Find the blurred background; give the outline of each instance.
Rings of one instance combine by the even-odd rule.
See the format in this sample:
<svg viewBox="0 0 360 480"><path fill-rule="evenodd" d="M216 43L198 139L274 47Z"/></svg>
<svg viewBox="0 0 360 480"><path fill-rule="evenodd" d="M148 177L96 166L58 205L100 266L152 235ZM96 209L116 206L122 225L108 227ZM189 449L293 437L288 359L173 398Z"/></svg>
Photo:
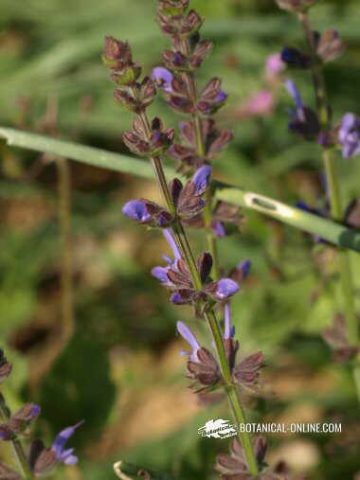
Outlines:
<svg viewBox="0 0 360 480"><path fill-rule="evenodd" d="M30 398L43 408L35 430L50 441L58 430L83 418L86 422L71 441L80 456L80 465L58 472L58 478L97 480L113 479L112 462L122 459L188 480L215 478L211 468L217 452L227 450L227 441L200 438L196 430L211 418L227 418L226 404L202 408L183 379L185 359L178 354L183 345L175 334L175 321L191 319L190 309L170 306L166 293L148 273L168 250L158 232L146 232L121 216L121 206L129 197L159 198L153 183L113 172L11 148L0 142L0 214L2 226L0 236L0 342L15 367L3 390L14 409ZM248 257L252 262L252 274L234 303L234 319L243 354L259 349L265 353L264 398L248 400L251 421L298 422L342 422L342 435L270 435L270 462L286 459L295 471L303 471L309 479L351 479L359 468L360 420L350 369L332 362L330 351L319 335L339 309L334 280L334 253L329 247L314 245L312 238L245 210L242 230L220 241L221 259L227 268ZM130 116L112 101L112 86L100 58L104 34L131 41L135 57L149 71L159 63L161 52L167 44L154 21L156 2L147 0L0 0L0 124L38 132L118 152L126 152L120 133L129 126ZM272 0L195 0L191 3L207 20L202 32L217 43L214 52L201 71L200 83L215 75L223 77L230 105L219 114L219 122L234 129L235 139L214 165L220 177L249 190L269 195L291 204L304 199L313 206L322 205L321 168L317 148L287 133L289 99L281 86L268 83L264 71L267 56L287 45L302 45L301 31L292 16L278 10ZM344 57L326 67L326 77L335 120L348 110L359 114L360 53L359 6L357 0L323 0L311 11L315 28L337 27L349 46ZM342 182L348 201L359 195L359 157L341 163ZM248 107L249 99L266 88L273 96L268 108L255 114ZM298 85L308 103L313 101L307 72L294 73ZM152 108L170 124L177 121L160 98ZM354 254L353 268L359 287L360 261ZM204 240L197 233L194 238L199 252ZM3 446L3 457L10 455Z"/></svg>

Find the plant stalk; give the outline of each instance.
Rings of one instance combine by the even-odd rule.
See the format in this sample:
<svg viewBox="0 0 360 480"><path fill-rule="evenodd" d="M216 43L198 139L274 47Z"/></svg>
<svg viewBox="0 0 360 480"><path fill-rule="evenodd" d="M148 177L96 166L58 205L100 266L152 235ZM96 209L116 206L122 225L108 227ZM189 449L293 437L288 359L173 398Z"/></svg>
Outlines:
<svg viewBox="0 0 360 480"><path fill-rule="evenodd" d="M11 442L14 454L23 477L26 480L32 480L34 477L29 465L26 455L20 440L17 438L13 438ZM9 420L10 416L10 411L7 406L4 397L0 392L0 417L1 421L5 423Z"/></svg>
<svg viewBox="0 0 360 480"><path fill-rule="evenodd" d="M213 337L222 374L225 384L225 390L231 408L232 414L237 426L242 423L246 422L245 415L237 391L236 386L233 384L230 369L227 360L220 327L213 309L208 312L205 312L204 316L207 321ZM197 290L201 290L202 286L201 280L187 235L181 222L177 220L172 229L176 240L185 260L190 272L194 286ZM175 207L173 204L160 157L152 157L151 161L155 169L155 174L164 199L168 207L170 212L175 212ZM238 429L238 436L244 450L250 473L254 475L258 473L258 469L256 459L253 451L251 439L247 432L240 432ZM145 130L150 137L151 131L147 115L144 113L140 115Z"/></svg>
<svg viewBox="0 0 360 480"><path fill-rule="evenodd" d="M73 292L73 265L72 250L71 227L71 180L70 167L68 161L64 158L56 157L56 164L58 172L58 212L61 247L62 255L61 278L61 299L63 335L63 340L65 344L72 337L74 330Z"/></svg>
<svg viewBox="0 0 360 480"><path fill-rule="evenodd" d="M299 19L304 31L311 57L311 70L319 120L323 131L329 132L331 125L331 117L327 97L325 81L322 69L316 54L316 48L314 36L311 27L308 12L299 14ZM348 342L353 345L358 345L359 339L359 329L355 306L354 293L354 285L349 252L340 248L338 251L338 268L340 280L340 288L343 300L343 305L346 321ZM331 214L332 219L340 223L343 222L344 209L343 209L339 177L336 170L336 159L328 147L323 147L322 154L325 171ZM360 358L355 359L355 364L353 373L358 397L360 402Z"/></svg>
<svg viewBox="0 0 360 480"><path fill-rule="evenodd" d="M217 240L212 229L212 207L213 195L211 189L209 189L207 195L206 202L203 214L206 232L206 237L209 251L213 257L212 275L215 280L220 278L219 262L218 255ZM206 152L205 147L202 129L202 122L201 117L195 108L198 98L198 94L196 82L193 72L186 72L185 75L187 80L192 101L195 109L192 115L196 141L196 148L198 157L204 157ZM189 55L190 51L189 41L185 40L182 44L183 53L187 56Z"/></svg>

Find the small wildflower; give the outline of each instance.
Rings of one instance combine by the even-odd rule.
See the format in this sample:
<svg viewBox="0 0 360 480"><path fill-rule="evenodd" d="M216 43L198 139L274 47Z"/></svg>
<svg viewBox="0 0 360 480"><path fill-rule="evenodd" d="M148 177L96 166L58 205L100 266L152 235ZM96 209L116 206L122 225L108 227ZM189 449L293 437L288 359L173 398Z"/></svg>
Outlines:
<svg viewBox="0 0 360 480"><path fill-rule="evenodd" d="M266 60L265 67L265 71L266 77L270 80L271 80L279 76L283 71L285 67L283 60L282 62L281 54L279 53L275 53L269 55Z"/></svg>
<svg viewBox="0 0 360 480"><path fill-rule="evenodd" d="M80 427L84 422L82 421L72 426L68 427L61 431L56 437L51 447L51 449L55 454L57 462L61 462L67 465L75 465L78 461L78 457L73 454L74 450L73 448L65 449L65 445L71 436L75 433L76 429Z"/></svg>
<svg viewBox="0 0 360 480"><path fill-rule="evenodd" d="M123 214L128 217L140 223L155 227L164 228L168 227L172 221L172 217L171 214L155 203L148 200L142 199L138 199L129 201L125 204L122 210Z"/></svg>
<svg viewBox="0 0 360 480"><path fill-rule="evenodd" d="M360 117L359 117L353 113L346 113L343 117L340 126L338 134L338 138L340 143L342 147L342 152L343 158L347 159L353 156L360 154Z"/></svg>
<svg viewBox="0 0 360 480"><path fill-rule="evenodd" d="M184 322L178 321L177 324L177 330L184 340L188 343L191 348L191 351L189 355L189 359L195 362L198 360L197 354L201 347L195 336L192 332L191 330Z"/></svg>
<svg viewBox="0 0 360 480"><path fill-rule="evenodd" d="M157 86L166 92L170 93L172 90L172 86L171 86L173 79L173 74L167 69L163 67L157 67L153 69L151 77Z"/></svg>
<svg viewBox="0 0 360 480"><path fill-rule="evenodd" d="M194 175L192 181L195 186L195 190L197 195L201 195L205 192L209 185L211 173L211 167L207 165L204 165L197 170Z"/></svg>
<svg viewBox="0 0 360 480"><path fill-rule="evenodd" d="M275 104L274 96L272 92L268 90L262 90L249 97L237 110L237 116L241 118L264 117L269 115L273 112Z"/></svg>
<svg viewBox="0 0 360 480"><path fill-rule="evenodd" d="M216 290L214 295L218 300L222 301L226 300L238 292L239 288L238 284L234 281L229 278L224 278L216 282Z"/></svg>
<svg viewBox="0 0 360 480"><path fill-rule="evenodd" d="M299 50L295 48L285 47L281 53L281 58L284 63L289 66L302 69L307 69L310 65L310 57Z"/></svg>
<svg viewBox="0 0 360 480"><path fill-rule="evenodd" d="M295 110L292 110L289 125L290 130L301 135L306 139L311 140L317 137L320 132L320 125L316 113L312 110L304 105L300 94L295 84L292 80L286 80L285 85L288 92L293 99L295 104Z"/></svg>
<svg viewBox="0 0 360 480"><path fill-rule="evenodd" d="M212 221L211 226L212 230L216 237L220 238L225 237L226 233L224 225L221 221Z"/></svg>

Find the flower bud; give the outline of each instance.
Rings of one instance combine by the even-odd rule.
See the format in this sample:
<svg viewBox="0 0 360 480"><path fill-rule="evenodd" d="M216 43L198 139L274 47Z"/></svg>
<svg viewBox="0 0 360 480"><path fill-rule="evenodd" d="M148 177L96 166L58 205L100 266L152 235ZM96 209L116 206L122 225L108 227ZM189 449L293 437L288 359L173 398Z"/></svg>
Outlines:
<svg viewBox="0 0 360 480"><path fill-rule="evenodd" d="M340 36L338 32L334 29L327 29L321 36L318 42L317 47L317 54L325 63L334 60L340 56L341 56L345 49L345 45Z"/></svg>
<svg viewBox="0 0 360 480"><path fill-rule="evenodd" d="M104 49L102 57L104 64L112 69L122 69L126 66L132 63L132 55L131 50L127 42L123 42L116 39L110 36L105 36Z"/></svg>
<svg viewBox="0 0 360 480"><path fill-rule="evenodd" d="M12 369L12 365L7 361L6 357L5 357L2 349L0 349L0 383L2 383L10 374Z"/></svg>
<svg viewBox="0 0 360 480"><path fill-rule="evenodd" d="M343 116L338 133L338 138L339 142L342 147L342 152L343 158L347 159L353 156L360 154L360 117L352 113L347 113Z"/></svg>

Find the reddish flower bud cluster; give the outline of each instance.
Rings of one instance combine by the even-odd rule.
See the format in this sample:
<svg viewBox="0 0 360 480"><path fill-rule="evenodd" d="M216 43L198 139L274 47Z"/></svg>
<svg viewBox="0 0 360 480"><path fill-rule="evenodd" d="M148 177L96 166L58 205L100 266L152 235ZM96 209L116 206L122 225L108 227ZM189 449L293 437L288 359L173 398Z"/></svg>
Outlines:
<svg viewBox="0 0 360 480"><path fill-rule="evenodd" d="M360 349L357 345L353 345L349 342L346 330L346 322L344 316L340 314L334 316L333 325L324 330L322 336L325 341L329 346L333 353L334 360L341 363L346 362L355 358L360 351Z"/></svg>
<svg viewBox="0 0 360 480"><path fill-rule="evenodd" d="M171 144L174 134L174 130L171 128L164 128L162 121L158 118L154 118L151 123L149 130L145 128L144 124L138 116L133 123L133 129L124 133L123 138L125 144L132 152L140 156L156 156L162 154ZM145 106L143 102L141 106Z"/></svg>
<svg viewBox="0 0 360 480"><path fill-rule="evenodd" d="M141 67L137 64L133 62L131 49L127 42L120 41L108 35L105 39L104 49L102 57L104 64L111 70L111 78L117 86L114 96L117 101L128 109L135 112L141 112L152 103L156 93L155 85L151 79L146 76L140 83L139 79L141 75L142 71Z"/></svg>
<svg viewBox="0 0 360 480"><path fill-rule="evenodd" d="M226 130L221 131L216 126L214 120L208 118L222 107L227 97L221 86L221 80L213 77L201 91L197 91L194 75L194 71L199 68L212 48L212 42L200 38L199 32L202 22L200 16L193 10L187 12L188 2L172 2L179 4L177 8L168 8L168 2L159 0L158 15L158 22L163 32L171 38L172 48L163 52L163 60L166 68L159 67L154 69L152 77L163 91L166 101L175 111L191 115L191 120L180 123L180 142L172 144L168 154L178 162L184 171L190 170L210 161L230 142L232 135L230 131ZM197 123L194 122L197 115Z"/></svg>

